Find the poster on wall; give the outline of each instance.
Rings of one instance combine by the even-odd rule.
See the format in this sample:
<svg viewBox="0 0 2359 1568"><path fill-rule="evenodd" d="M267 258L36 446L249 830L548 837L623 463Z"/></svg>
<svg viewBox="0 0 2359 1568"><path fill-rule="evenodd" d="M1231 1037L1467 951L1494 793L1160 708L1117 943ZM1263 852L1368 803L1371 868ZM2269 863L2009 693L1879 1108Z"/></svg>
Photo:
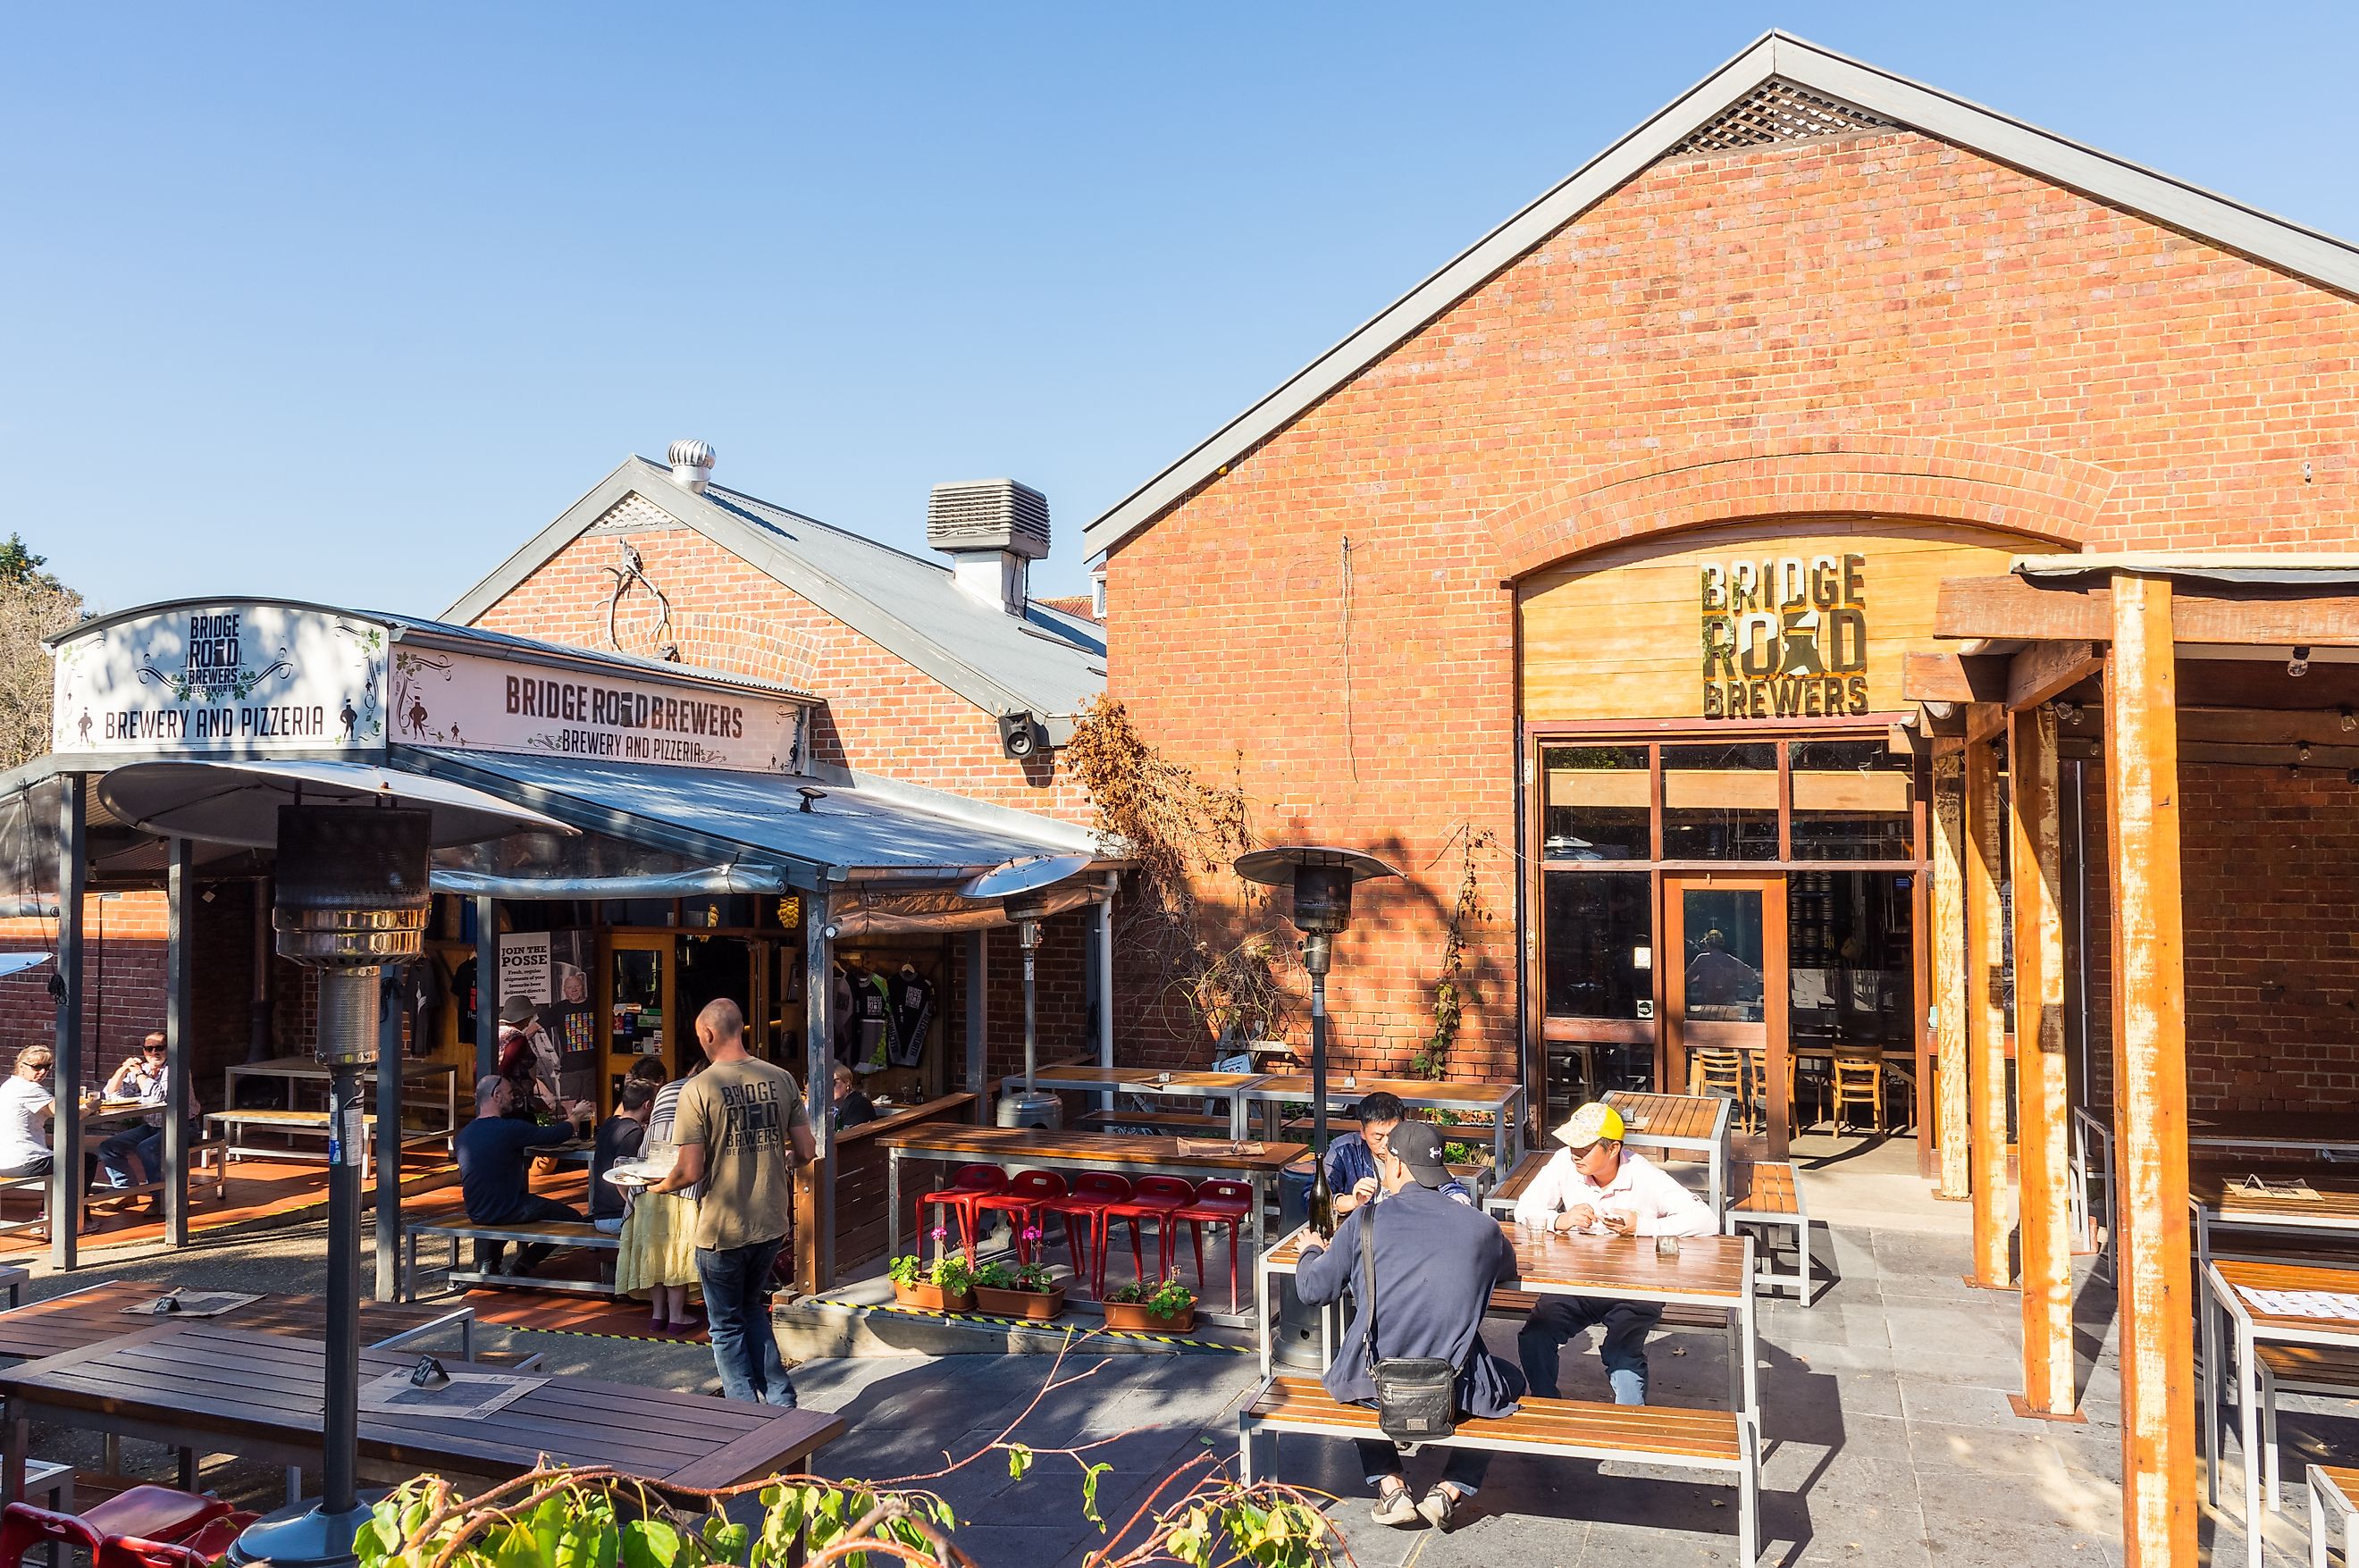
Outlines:
<svg viewBox="0 0 2359 1568"><path fill-rule="evenodd" d="M569 1098L594 1101L596 1095L597 1017L591 989L595 971L595 936L591 931L574 930L550 933L550 977L553 997L545 1011L546 1023L560 1053L560 1091Z"/></svg>
<svg viewBox="0 0 2359 1568"><path fill-rule="evenodd" d="M60 645L54 653L52 749L60 753L185 755L376 750L386 739L381 696L389 632L385 626L334 612L239 602L182 607L105 625Z"/></svg>
<svg viewBox="0 0 2359 1568"><path fill-rule="evenodd" d="M592 675L440 649L403 646L393 653L392 737L401 743L644 764L711 768L794 774L804 768L805 706L796 702L720 687L696 688L607 673Z"/></svg>
<svg viewBox="0 0 2359 1568"><path fill-rule="evenodd" d="M498 936L499 978L496 1000L504 1006L509 998L520 996L542 1008L545 1020L547 1005L551 1001L551 940L549 932L505 933Z"/></svg>

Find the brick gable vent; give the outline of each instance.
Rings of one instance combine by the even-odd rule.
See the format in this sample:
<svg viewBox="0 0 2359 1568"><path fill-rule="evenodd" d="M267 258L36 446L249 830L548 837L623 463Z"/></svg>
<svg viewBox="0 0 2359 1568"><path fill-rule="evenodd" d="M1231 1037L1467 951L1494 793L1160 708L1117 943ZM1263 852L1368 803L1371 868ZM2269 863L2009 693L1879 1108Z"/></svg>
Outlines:
<svg viewBox="0 0 2359 1568"><path fill-rule="evenodd" d="M1678 158L1807 141L1892 128L1894 124L1875 114L1780 78L1772 78L1680 142L1665 157Z"/></svg>

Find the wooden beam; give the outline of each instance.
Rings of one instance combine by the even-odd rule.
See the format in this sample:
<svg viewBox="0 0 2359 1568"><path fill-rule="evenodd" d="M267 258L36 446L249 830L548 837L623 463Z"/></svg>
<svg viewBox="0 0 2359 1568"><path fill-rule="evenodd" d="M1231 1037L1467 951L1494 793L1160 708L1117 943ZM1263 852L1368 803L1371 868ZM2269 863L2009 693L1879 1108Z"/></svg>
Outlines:
<svg viewBox="0 0 2359 1568"><path fill-rule="evenodd" d="M2006 702L2010 710L2018 711L2048 702L2102 672L2102 658L2095 644L2086 639L2036 643L2012 657L2006 677Z"/></svg>
<svg viewBox="0 0 2359 1568"><path fill-rule="evenodd" d="M1930 920L1939 1094L1935 1116L1940 1170L1937 1195L1954 1202L1970 1197L1967 1042L1967 974L1964 900L1962 771L1963 742L1953 738L1937 738L1932 741L1931 865Z"/></svg>
<svg viewBox="0 0 2359 1568"><path fill-rule="evenodd" d="M2290 746L2306 741L2314 746L2359 745L2359 728L2346 728L2341 712L2334 710L2282 710L2212 707L2185 707L2178 710L2178 733L2182 743ZM2354 711L2354 722L2359 722L2359 711Z"/></svg>
<svg viewBox="0 0 2359 1568"><path fill-rule="evenodd" d="M2187 1146L2184 961L2171 583L2124 576L2114 579L2110 657L2106 677L2105 775L2109 797L2114 1129L2125 1562L2129 1568L2196 1568L2198 1516Z"/></svg>
<svg viewBox="0 0 2359 1568"><path fill-rule="evenodd" d="M1965 857L1967 1082L1973 1259L1973 1284L2001 1290L2012 1284L2006 1176L2007 1156L2004 908L2001 883L2006 822L2002 807L1997 759L1992 741L1969 739L1964 749L1963 789L1967 854ZM1969 734L1994 711L2003 718L2004 710L1988 703L1969 713Z"/></svg>
<svg viewBox="0 0 2359 1568"><path fill-rule="evenodd" d="M2008 710L2002 702L1971 703L1963 709L1965 738L1970 745L1989 740L2006 733L2008 722Z"/></svg>
<svg viewBox="0 0 2359 1568"><path fill-rule="evenodd" d="M1905 656L1902 690L1906 702L1937 702L1957 703L2001 701L2006 691L2006 662L2004 659L1944 652L1910 652Z"/></svg>
<svg viewBox="0 0 2359 1568"><path fill-rule="evenodd" d="M2008 748L2018 1127L2017 1143L2024 1384L2017 1413L2051 1419L2074 1419L2077 1392L2072 1333L2068 1148L2070 1122L2064 1011L2061 837L2055 715L2046 707L2033 706L2015 714Z"/></svg>
<svg viewBox="0 0 2359 1568"><path fill-rule="evenodd" d="M2359 647L2359 594L2344 590L2305 592L2277 587L2239 588L2224 584L2185 584L2174 593L2174 639L2179 642L2241 646ZM2084 583L2038 585L2012 574L1943 580L1938 596L1933 634L1941 638L2104 641L2111 635L2112 615L2108 590Z"/></svg>

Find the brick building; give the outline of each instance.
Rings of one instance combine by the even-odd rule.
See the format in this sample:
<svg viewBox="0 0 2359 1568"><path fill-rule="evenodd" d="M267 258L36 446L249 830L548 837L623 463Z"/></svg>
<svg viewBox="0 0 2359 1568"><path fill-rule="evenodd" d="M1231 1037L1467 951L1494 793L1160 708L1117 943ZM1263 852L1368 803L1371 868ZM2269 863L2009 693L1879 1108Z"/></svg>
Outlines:
<svg viewBox="0 0 2359 1568"><path fill-rule="evenodd" d="M1945 990L1963 1012L1962 959L1939 973L1936 750L1955 717L1909 687L1910 656L1957 651L1934 624L1943 580L2004 572L2017 552L2346 549L2359 534L2359 251L1907 80L1773 33L1493 232L1091 524L1086 541L1103 560L1112 691L1158 746L1215 778L1241 772L1262 834L1355 844L1386 855L1408 877L1363 889L1366 915L1339 945L1332 996L1348 1062L1397 1069L1425 1038L1468 837L1488 919L1465 931L1473 981L1453 1074L1524 1080L1549 1118L1601 1084L1688 1082L1697 1060L1798 1058L1806 1083L1841 1049L1880 1055L1889 1116L1934 1124ZM2256 1109L2353 1096L2359 989L2359 844L2343 769L2284 772L2294 757L2214 746L2188 755L2190 1103ZM2068 998L2079 1099L2105 1096L2104 779L2069 719L2062 726L2079 992ZM2301 702L2327 712L2352 700L2351 666L2321 648Z"/></svg>

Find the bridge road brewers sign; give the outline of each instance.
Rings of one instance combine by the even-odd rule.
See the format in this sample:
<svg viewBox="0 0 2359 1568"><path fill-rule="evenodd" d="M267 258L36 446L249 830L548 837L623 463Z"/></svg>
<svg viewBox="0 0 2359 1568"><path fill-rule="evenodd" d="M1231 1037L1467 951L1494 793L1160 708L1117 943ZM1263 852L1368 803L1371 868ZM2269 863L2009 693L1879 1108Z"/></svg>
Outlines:
<svg viewBox="0 0 2359 1568"><path fill-rule="evenodd" d="M797 773L804 762L804 708L796 702L719 685L644 680L612 671L563 669L405 643L395 649L391 711L393 739L403 744L578 757L592 760Z"/></svg>
<svg viewBox="0 0 2359 1568"><path fill-rule="evenodd" d="M232 602L185 605L107 626L58 645L53 680L53 750L62 753L226 753L375 751L386 743L381 694L389 632L379 624L327 611Z"/></svg>
<svg viewBox="0 0 2359 1568"><path fill-rule="evenodd" d="M1862 716L1868 713L1866 557L1848 553L1740 559L1702 562L1699 569L1703 716L1707 720Z"/></svg>

